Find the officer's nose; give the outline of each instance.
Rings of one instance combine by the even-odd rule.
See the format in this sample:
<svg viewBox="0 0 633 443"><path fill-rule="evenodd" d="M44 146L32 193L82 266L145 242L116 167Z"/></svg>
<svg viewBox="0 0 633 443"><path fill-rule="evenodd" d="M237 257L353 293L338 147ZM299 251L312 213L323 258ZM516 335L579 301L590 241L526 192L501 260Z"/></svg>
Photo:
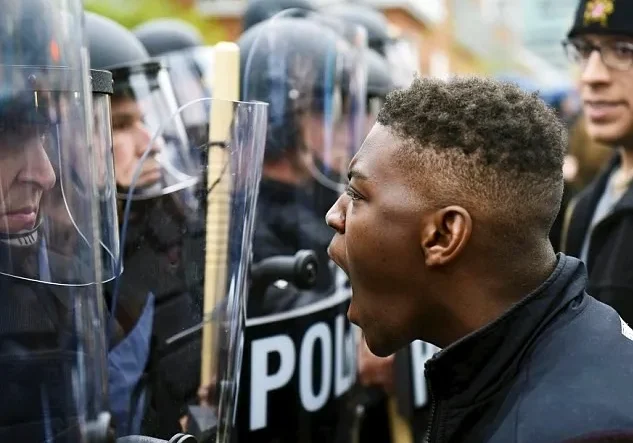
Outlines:
<svg viewBox="0 0 633 443"><path fill-rule="evenodd" d="M30 140L24 150L26 157L25 166L19 174L19 180L25 182L34 183L46 191L51 190L56 181L56 176L49 158L39 137Z"/></svg>
<svg viewBox="0 0 633 443"><path fill-rule="evenodd" d="M135 123L135 144L136 150L138 157L141 157L147 148L149 144L152 140L152 135L149 129L140 121ZM160 151L160 145L156 139L150 146L151 151L150 155L154 154L158 154Z"/></svg>
<svg viewBox="0 0 633 443"><path fill-rule="evenodd" d="M326 215L326 222L328 226L336 230L337 233L341 234L345 234L345 224L347 201L349 197L346 196L348 195L342 194L330 209Z"/></svg>

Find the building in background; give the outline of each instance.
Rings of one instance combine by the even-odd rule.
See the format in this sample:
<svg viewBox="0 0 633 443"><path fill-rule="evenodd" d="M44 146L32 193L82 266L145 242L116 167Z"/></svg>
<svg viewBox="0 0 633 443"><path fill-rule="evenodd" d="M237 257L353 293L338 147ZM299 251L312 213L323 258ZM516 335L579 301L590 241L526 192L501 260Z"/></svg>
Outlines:
<svg viewBox="0 0 633 443"><path fill-rule="evenodd" d="M482 6L482 11L487 23L504 23L511 31L517 41L517 50L514 55L515 61L521 71L534 79L538 84L551 87L570 85L572 76L571 68L566 58L561 44L573 20L573 16L577 5L577 0L481 0Z"/></svg>
<svg viewBox="0 0 633 443"><path fill-rule="evenodd" d="M486 26L480 11L479 0L313 0L318 7L343 1L351 1L368 4L383 12L394 26L394 33L398 33L409 45L416 49L418 56L419 72L423 75L432 75L442 77L456 73L470 73L485 74L496 64L485 58L504 60L497 48L501 47L496 38L496 30ZM232 40L237 39L241 32L241 17L249 0L195 0L201 15L215 20L224 30L228 38Z"/></svg>
<svg viewBox="0 0 633 443"><path fill-rule="evenodd" d="M576 0L311 0L318 6L344 2L364 3L382 11L393 26L393 33L400 36L403 45L413 48L420 74L444 77L453 74L466 74L518 76L528 77L539 86L550 87L570 83L571 75L560 44L572 19ZM86 0L86 8L107 16L131 28L142 21L163 16L175 16L189 21L200 29L209 45L221 40L235 41L241 33L241 18L249 0Z"/></svg>

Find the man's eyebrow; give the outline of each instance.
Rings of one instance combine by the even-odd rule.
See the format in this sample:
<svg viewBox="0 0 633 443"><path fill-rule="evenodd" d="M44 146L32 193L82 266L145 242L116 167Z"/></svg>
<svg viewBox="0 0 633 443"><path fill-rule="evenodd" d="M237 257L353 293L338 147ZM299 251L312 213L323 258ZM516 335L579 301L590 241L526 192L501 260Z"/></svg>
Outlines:
<svg viewBox="0 0 633 443"><path fill-rule="evenodd" d="M367 181L369 179L366 175L354 168L353 168L349 170L348 175L348 180L351 181L353 177L354 178Z"/></svg>

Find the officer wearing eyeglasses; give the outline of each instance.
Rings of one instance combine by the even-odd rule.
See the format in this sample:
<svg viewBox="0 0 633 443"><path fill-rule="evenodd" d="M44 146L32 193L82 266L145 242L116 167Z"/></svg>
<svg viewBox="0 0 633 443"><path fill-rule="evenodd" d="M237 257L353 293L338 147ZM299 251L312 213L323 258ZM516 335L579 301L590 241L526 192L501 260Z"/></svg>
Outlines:
<svg viewBox="0 0 633 443"><path fill-rule="evenodd" d="M587 132L593 140L614 147L614 155L607 167L569 206L565 215L562 250L583 260L589 271L588 293L615 308L626 322L633 323L633 253L630 248L633 243L633 188L630 183L633 176L633 2L626 0L580 0L573 25L563 45L571 61L581 69L580 89Z"/></svg>

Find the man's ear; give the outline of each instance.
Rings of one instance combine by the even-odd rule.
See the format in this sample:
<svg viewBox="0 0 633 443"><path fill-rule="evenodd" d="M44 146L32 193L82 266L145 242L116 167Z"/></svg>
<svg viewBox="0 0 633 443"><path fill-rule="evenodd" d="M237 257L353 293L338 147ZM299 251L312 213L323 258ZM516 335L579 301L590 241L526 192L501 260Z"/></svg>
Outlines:
<svg viewBox="0 0 633 443"><path fill-rule="evenodd" d="M472 219L468 211L462 207L458 206L450 206L441 209L431 214L423 220L421 234L421 245L427 267L444 265L452 261L462 252L470 238L472 231Z"/></svg>

